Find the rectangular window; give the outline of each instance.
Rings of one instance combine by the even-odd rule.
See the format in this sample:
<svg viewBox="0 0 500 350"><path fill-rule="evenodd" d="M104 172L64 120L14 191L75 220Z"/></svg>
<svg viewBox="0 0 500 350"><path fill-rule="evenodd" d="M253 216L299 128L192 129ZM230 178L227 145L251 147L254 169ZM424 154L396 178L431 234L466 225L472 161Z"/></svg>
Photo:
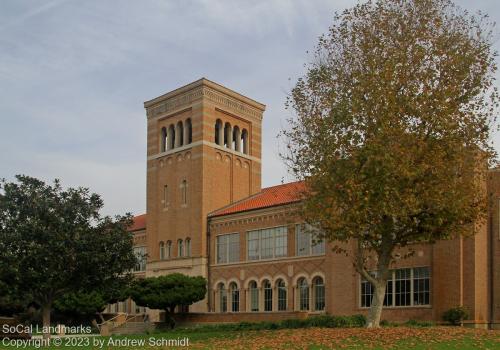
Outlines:
<svg viewBox="0 0 500 350"><path fill-rule="evenodd" d="M268 259L273 258L274 246L274 233L272 229L266 229L260 231L261 245L261 254L260 258L263 259Z"/></svg>
<svg viewBox="0 0 500 350"><path fill-rule="evenodd" d="M325 244L324 240L320 238L319 230L307 224L297 224L296 227L296 256L318 255L325 254Z"/></svg>
<svg viewBox="0 0 500 350"><path fill-rule="evenodd" d="M164 186L163 199L163 206L166 207L169 205L168 190L168 186L166 185Z"/></svg>
<svg viewBox="0 0 500 350"><path fill-rule="evenodd" d="M430 271L429 267L420 267L416 268L409 268L393 270L390 271L390 276L387 282L384 302L384 306L393 306L400 307L411 306L430 305ZM367 281L362 278L360 288L360 301L361 307L370 307L374 293L374 287Z"/></svg>
<svg viewBox="0 0 500 350"><path fill-rule="evenodd" d="M240 236L241 235L238 233L227 235L229 236L228 249L228 261L229 263L233 262L237 262L240 261L240 247L239 240Z"/></svg>
<svg viewBox="0 0 500 350"><path fill-rule="evenodd" d="M266 229L251 231L247 233L247 259L252 260L269 259L287 256L287 228L283 226L284 227L278 227Z"/></svg>
<svg viewBox="0 0 500 350"><path fill-rule="evenodd" d="M411 269L400 269L395 271L395 306L411 306Z"/></svg>
<svg viewBox="0 0 500 350"><path fill-rule="evenodd" d="M259 258L259 231L252 231L254 232L249 232L247 235L247 252L248 260L258 260Z"/></svg>
<svg viewBox="0 0 500 350"><path fill-rule="evenodd" d="M283 257L287 256L287 228L285 227L281 227L274 229L276 230L275 235L275 257Z"/></svg>
<svg viewBox="0 0 500 350"><path fill-rule="evenodd" d="M134 253L137 258L137 263L134 268L134 271L138 272L141 271L145 271L146 269L146 262L147 258L146 253L146 247L142 246L143 247L134 247L133 249Z"/></svg>
<svg viewBox="0 0 500 350"><path fill-rule="evenodd" d="M217 236L216 246L217 248L217 263L228 263L235 262L239 261L239 233L235 233L231 234L226 234Z"/></svg>
<svg viewBox="0 0 500 350"><path fill-rule="evenodd" d="M428 267L422 267L413 269L413 305L430 305L430 275Z"/></svg>
<svg viewBox="0 0 500 350"><path fill-rule="evenodd" d="M183 205L186 205L187 203L187 180L183 180L181 186L181 200Z"/></svg>
<svg viewBox="0 0 500 350"><path fill-rule="evenodd" d="M268 285L270 286L264 288L264 311L272 311L272 292L271 285Z"/></svg>

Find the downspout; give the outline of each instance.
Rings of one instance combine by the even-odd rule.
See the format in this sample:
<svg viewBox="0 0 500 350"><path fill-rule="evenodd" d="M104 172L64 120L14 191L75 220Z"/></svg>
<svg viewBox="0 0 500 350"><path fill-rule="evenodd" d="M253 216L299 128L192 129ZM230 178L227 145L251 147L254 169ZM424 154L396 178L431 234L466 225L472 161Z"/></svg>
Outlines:
<svg viewBox="0 0 500 350"><path fill-rule="evenodd" d="M494 266L493 259L494 251L493 247L494 245L493 222L493 215L490 215L489 220L489 231L488 229L489 237L488 262L489 262L488 266L489 272L489 294L488 298L489 306L489 315L490 323L489 328L493 328L494 316ZM500 202L497 198L497 203L500 204ZM499 212L500 208L497 208L497 212ZM494 207L493 202L491 207Z"/></svg>
<svg viewBox="0 0 500 350"><path fill-rule="evenodd" d="M210 278L210 243L211 245L210 238L210 217L207 217L207 243L206 247L207 251L206 253L207 259L207 308L208 312L211 312L211 307L210 309L211 301Z"/></svg>

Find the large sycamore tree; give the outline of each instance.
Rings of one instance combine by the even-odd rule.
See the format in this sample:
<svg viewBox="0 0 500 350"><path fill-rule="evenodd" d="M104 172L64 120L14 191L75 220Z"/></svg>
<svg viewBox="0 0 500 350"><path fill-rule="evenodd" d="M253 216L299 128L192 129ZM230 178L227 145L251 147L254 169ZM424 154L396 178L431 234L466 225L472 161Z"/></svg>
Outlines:
<svg viewBox="0 0 500 350"><path fill-rule="evenodd" d="M72 293L87 293L109 289L108 287L121 285L125 288L131 276L129 272L137 262L133 250L132 236L127 230L132 221L130 215L115 217L101 216L100 211L104 204L99 195L92 193L87 188L73 188L63 189L59 181L49 184L28 176L16 176L16 182L8 182L3 179L0 183L0 279L5 286L0 291L10 288L18 293L17 298L23 300L25 306L33 301L41 307L44 329L49 330L51 311L55 303L62 300ZM44 332L44 337L49 337L49 332Z"/></svg>
<svg viewBox="0 0 500 350"><path fill-rule="evenodd" d="M323 229L324 239L334 242L337 251L351 253L356 271L374 286L374 294L368 318L368 327L379 327L389 269L401 252L411 253L412 243L428 243L474 233L474 225L484 219L486 211L485 172L494 159L494 153L489 141L489 133L495 123L494 115L498 102L494 79L496 53L492 50L490 25L486 16L479 14L471 15L447 0L383 0L356 5L335 16L333 24L325 35L321 36L312 60L304 76L297 80L286 104L294 113L284 134L287 148L283 155L293 174L305 180L307 185L301 212L307 222ZM352 242L349 250L342 242Z"/></svg>

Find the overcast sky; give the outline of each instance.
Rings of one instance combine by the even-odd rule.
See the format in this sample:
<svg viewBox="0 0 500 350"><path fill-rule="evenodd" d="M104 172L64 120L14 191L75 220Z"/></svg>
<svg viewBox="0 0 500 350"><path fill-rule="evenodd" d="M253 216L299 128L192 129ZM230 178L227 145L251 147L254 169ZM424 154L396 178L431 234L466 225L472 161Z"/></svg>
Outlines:
<svg viewBox="0 0 500 350"><path fill-rule="evenodd" d="M202 77L210 79L267 105L263 123L263 185L268 186L291 180L278 155L278 141L276 137L290 115L284 108L285 97L311 57L306 51L313 49L319 35L326 32L335 11L351 6L357 1L295 0L160 1L146 0L137 1L67 0L42 1L1 0L0 7L0 176L11 180L15 174L26 174L46 180L60 178L65 186L84 186L104 196L106 214L132 213L141 215L145 210L146 160L146 120L143 102ZM498 22L500 18L500 1L490 0L466 1L462 0L459 4L471 10L481 9Z"/></svg>

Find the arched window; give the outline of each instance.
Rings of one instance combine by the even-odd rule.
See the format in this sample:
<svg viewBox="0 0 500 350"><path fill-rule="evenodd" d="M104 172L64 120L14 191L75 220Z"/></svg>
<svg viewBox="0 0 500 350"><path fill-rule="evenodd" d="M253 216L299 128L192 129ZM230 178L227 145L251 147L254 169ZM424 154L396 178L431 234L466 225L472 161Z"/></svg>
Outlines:
<svg viewBox="0 0 500 350"><path fill-rule="evenodd" d="M233 149L238 152L242 151L241 150L241 137L240 130L238 126L235 126L233 130L233 134L232 143L233 143L232 148Z"/></svg>
<svg viewBox="0 0 500 350"><path fill-rule="evenodd" d="M224 146L231 149L232 143L232 137L233 137L232 133L232 129L231 124L227 122L225 125L224 130Z"/></svg>
<svg viewBox="0 0 500 350"><path fill-rule="evenodd" d="M170 150L174 148L175 146L175 129L173 125L170 125L168 131L167 141L168 140L167 146L167 150Z"/></svg>
<svg viewBox="0 0 500 350"><path fill-rule="evenodd" d="M259 311L259 292L257 287L257 283L255 281L251 281L249 284L250 304L250 311Z"/></svg>
<svg viewBox="0 0 500 350"><path fill-rule="evenodd" d="M245 154L249 154L248 141L248 131L245 129L243 129L241 133L242 151Z"/></svg>
<svg viewBox="0 0 500 350"><path fill-rule="evenodd" d="M186 205L187 203L187 180L183 180L181 183L181 203L182 205Z"/></svg>
<svg viewBox="0 0 500 350"><path fill-rule="evenodd" d="M190 257L191 255L191 242L190 238L186 238L185 243L185 256Z"/></svg>
<svg viewBox="0 0 500 350"><path fill-rule="evenodd" d="M314 304L314 307L316 311L323 311L325 308L325 288L323 279L320 277L315 277L313 281Z"/></svg>
<svg viewBox="0 0 500 350"><path fill-rule="evenodd" d="M218 118L215 124L215 140L214 140L216 144L222 146L223 144L224 139L223 132L223 124L221 120L219 119Z"/></svg>
<svg viewBox="0 0 500 350"><path fill-rule="evenodd" d="M172 257L172 243L169 239L169 241L167 241L166 248L166 258L169 259Z"/></svg>
<svg viewBox="0 0 500 350"><path fill-rule="evenodd" d="M237 285L235 282L231 282L229 286L229 288L231 295L231 311L234 312L239 312L239 290Z"/></svg>
<svg viewBox="0 0 500 350"><path fill-rule="evenodd" d="M184 255L184 250L183 241L184 240L180 239L178 241L178 257L183 257Z"/></svg>
<svg viewBox="0 0 500 350"><path fill-rule="evenodd" d="M167 149L167 141L168 143L167 136L167 131L166 127L163 127L161 130L161 152L165 152Z"/></svg>
<svg viewBox="0 0 500 350"><path fill-rule="evenodd" d="M188 118L185 122L184 128L185 130L184 140L183 140L185 145L193 143L192 142L192 123L190 118Z"/></svg>
<svg viewBox="0 0 500 350"><path fill-rule="evenodd" d="M184 144L183 140L184 134L184 130L182 121L179 121L176 126L176 130L175 135L176 133L175 147L179 147L183 145Z"/></svg>
<svg viewBox="0 0 500 350"><path fill-rule="evenodd" d="M227 312L227 291L223 283L219 283L219 289L218 287L219 295L219 311L222 312Z"/></svg>
<svg viewBox="0 0 500 350"><path fill-rule="evenodd" d="M159 250L160 260L164 260L165 258L165 249L164 242L160 242L159 245Z"/></svg>
<svg viewBox="0 0 500 350"><path fill-rule="evenodd" d="M272 287L271 283L267 280L266 279L263 283L264 299L264 311L272 311L272 303L273 299L272 294Z"/></svg>
<svg viewBox="0 0 500 350"><path fill-rule="evenodd" d="M287 291L285 282L281 279L279 279L276 283L277 290L278 294L278 311L286 311L287 309Z"/></svg>
<svg viewBox="0 0 500 350"><path fill-rule="evenodd" d="M298 282L297 284L299 300L299 310L301 311L305 311L309 310L309 287L307 282L305 278L301 278Z"/></svg>

